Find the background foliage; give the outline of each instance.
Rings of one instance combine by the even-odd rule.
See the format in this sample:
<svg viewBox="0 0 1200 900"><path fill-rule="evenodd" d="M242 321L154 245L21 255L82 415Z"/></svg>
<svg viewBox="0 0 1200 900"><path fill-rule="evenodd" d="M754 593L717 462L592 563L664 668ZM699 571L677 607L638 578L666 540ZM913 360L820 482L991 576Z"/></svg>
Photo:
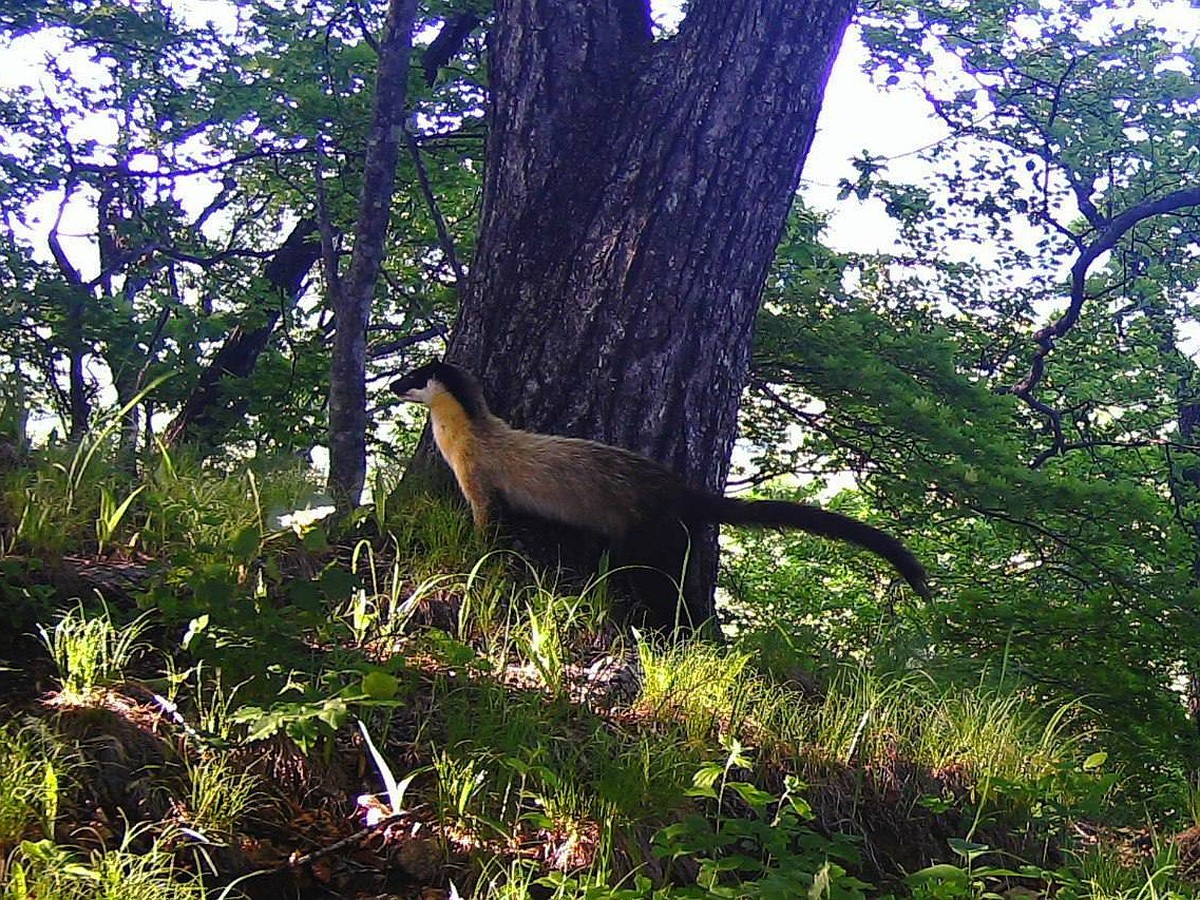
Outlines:
<svg viewBox="0 0 1200 900"><path fill-rule="evenodd" d="M737 459L741 487L828 504L901 535L933 572L936 598L921 604L890 583L872 560L800 535L729 534L722 582L727 615L761 669L800 670L826 687L847 662L888 678L918 671L941 691L972 684L1019 695L1037 709L1077 708L1080 743L1109 753L1124 793L1105 816L1137 820L1144 809L1179 822L1200 761L1200 388L1195 359L1200 93L1194 15L1175 26L1178 4L1064 3L876 3L860 15L872 78L885 88L922 90L947 136L923 151L928 174L916 184L889 179L888 160L862 156L842 185L844 204L876 204L898 236L889 253L840 252L822 243L827 213L798 205L766 289ZM390 535L397 558L418 559L457 545L457 513L426 510L404 522L390 488L416 433L376 390L375 503L342 536L278 526L278 515L317 500L313 476L294 460L319 443L324 428L330 322L314 258L287 291L270 277L280 246L306 220L342 254L357 198L372 80L378 4L239 3L212 21L175 3L0 3L0 47L13 64L0 77L0 433L4 564L83 554L155 562L138 601L185 635L185 654L225 669L227 685L262 669L262 659L307 659L320 674L305 679L277 664L243 689L257 722L312 745L336 731L369 666L361 659L323 658L301 637L342 608L352 632L381 610L438 592L438 572L407 571L386 586L345 547ZM437 353L455 314L456 285L471 256L483 135L485 8L447 65L411 72L409 132L370 342L372 390L396 371ZM223 346L260 334L249 375L217 380L216 423L196 445L171 447L171 421L198 392ZM3 570L5 612L28 627L51 620L52 594L14 568ZM420 4L419 50L468 6L433 2ZM453 645L470 666L484 666L462 632ZM294 705L269 707L280 685L294 687ZM474 564L450 552L439 570ZM545 648L546 629L522 638Z"/></svg>

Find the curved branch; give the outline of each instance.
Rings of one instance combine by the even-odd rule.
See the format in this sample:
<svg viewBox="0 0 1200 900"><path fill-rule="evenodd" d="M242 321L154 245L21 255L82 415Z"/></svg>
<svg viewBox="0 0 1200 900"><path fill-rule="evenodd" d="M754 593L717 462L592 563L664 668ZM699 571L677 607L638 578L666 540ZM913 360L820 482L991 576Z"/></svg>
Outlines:
<svg viewBox="0 0 1200 900"><path fill-rule="evenodd" d="M1115 217L1104 231L1082 250L1071 270L1070 302L1066 312L1058 319L1036 332L1033 339L1037 346L1027 374L1022 380L1004 389L1004 393L1012 393L1029 403L1032 399L1032 392L1044 374L1045 360L1054 347L1056 340L1064 335L1078 322L1086 296L1086 278L1091 265L1102 255L1112 249L1125 234L1139 223L1149 218L1200 204L1200 186L1178 190L1155 199L1142 201Z"/></svg>
<svg viewBox="0 0 1200 900"><path fill-rule="evenodd" d="M472 10L459 13L445 22L438 34L425 50L421 58L421 65L424 73L426 85L432 87L436 81L439 70L447 64L453 56L461 50L470 34L483 20Z"/></svg>

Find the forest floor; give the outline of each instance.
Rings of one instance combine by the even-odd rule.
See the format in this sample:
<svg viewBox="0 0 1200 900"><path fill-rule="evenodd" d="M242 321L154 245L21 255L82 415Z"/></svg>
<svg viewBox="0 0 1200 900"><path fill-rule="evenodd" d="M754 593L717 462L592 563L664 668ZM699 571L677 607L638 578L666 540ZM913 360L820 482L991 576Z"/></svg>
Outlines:
<svg viewBox="0 0 1200 900"><path fill-rule="evenodd" d="M1052 748L1007 737L1007 699L972 726L980 733L936 765L912 747L958 699L935 696L903 718L885 708L913 703L880 690L865 701L800 670L765 682L733 647L642 639L580 610L580 598L536 589L488 608L469 606L484 574L410 591L408 606L384 629L363 605L347 627L300 626L273 650L232 632L205 634L205 620L192 619L187 632L235 672L241 659L271 672L276 693L243 690L182 651L179 632L138 615L150 580L172 581L134 559L65 557L51 566L9 555L0 602L17 612L35 596L54 617L1 635L0 829L4 897L92 896L68 881L152 884L154 891L110 896L307 898L873 896L981 897L1092 896L1070 858L1100 857L1135 873L1155 867L1162 844L1148 831L1103 826L1069 811L1071 799L1111 788ZM361 544L325 548L296 570L328 573L363 548ZM1174 874L1188 874L1200 859L1200 829L1175 841ZM805 716L842 736L807 737ZM397 562L381 556L374 565L383 572ZM104 598L83 613L82 596Z"/></svg>

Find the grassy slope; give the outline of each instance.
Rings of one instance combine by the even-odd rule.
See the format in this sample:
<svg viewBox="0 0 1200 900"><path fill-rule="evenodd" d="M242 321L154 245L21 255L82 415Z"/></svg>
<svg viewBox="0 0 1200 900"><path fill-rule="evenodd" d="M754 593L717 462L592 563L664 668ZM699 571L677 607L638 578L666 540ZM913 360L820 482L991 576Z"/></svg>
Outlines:
<svg viewBox="0 0 1200 900"><path fill-rule="evenodd" d="M68 465L11 476L5 489L1 600L14 627L2 638L8 660L6 720L0 736L0 847L5 897L93 896L111 880L119 897L188 895L228 885L251 896L529 896L879 896L972 897L1013 887L1063 897L1192 896L1137 847L1118 860L1110 833L1093 825L1115 780L1082 751L1078 711L1043 709L1014 690L938 687L920 674L886 679L854 665L813 675L774 652L769 672L752 642L723 646L625 634L613 625L603 581L572 585L480 542L459 509L426 500L376 509L335 538L304 517L276 524L310 489L300 474L219 477L166 460L140 484ZM40 643L21 637L41 626Z"/></svg>

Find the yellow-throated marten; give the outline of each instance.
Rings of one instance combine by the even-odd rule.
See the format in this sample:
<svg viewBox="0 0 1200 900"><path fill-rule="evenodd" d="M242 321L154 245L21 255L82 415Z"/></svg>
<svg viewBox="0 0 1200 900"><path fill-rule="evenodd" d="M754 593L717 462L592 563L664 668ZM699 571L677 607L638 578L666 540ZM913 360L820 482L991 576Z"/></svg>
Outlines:
<svg viewBox="0 0 1200 900"><path fill-rule="evenodd" d="M618 552L622 545L683 526L711 523L802 529L815 535L852 542L887 559L921 597L929 597L925 571L911 552L896 537L846 516L806 504L773 500L746 501L691 488L665 466L631 451L587 440L516 430L490 412L476 378L460 367L437 362L422 366L390 385L404 399L428 405L434 439L471 507L476 524L482 528L490 519L493 501L499 499L515 510L603 535ZM660 624L670 624L670 617L659 609L656 616Z"/></svg>

